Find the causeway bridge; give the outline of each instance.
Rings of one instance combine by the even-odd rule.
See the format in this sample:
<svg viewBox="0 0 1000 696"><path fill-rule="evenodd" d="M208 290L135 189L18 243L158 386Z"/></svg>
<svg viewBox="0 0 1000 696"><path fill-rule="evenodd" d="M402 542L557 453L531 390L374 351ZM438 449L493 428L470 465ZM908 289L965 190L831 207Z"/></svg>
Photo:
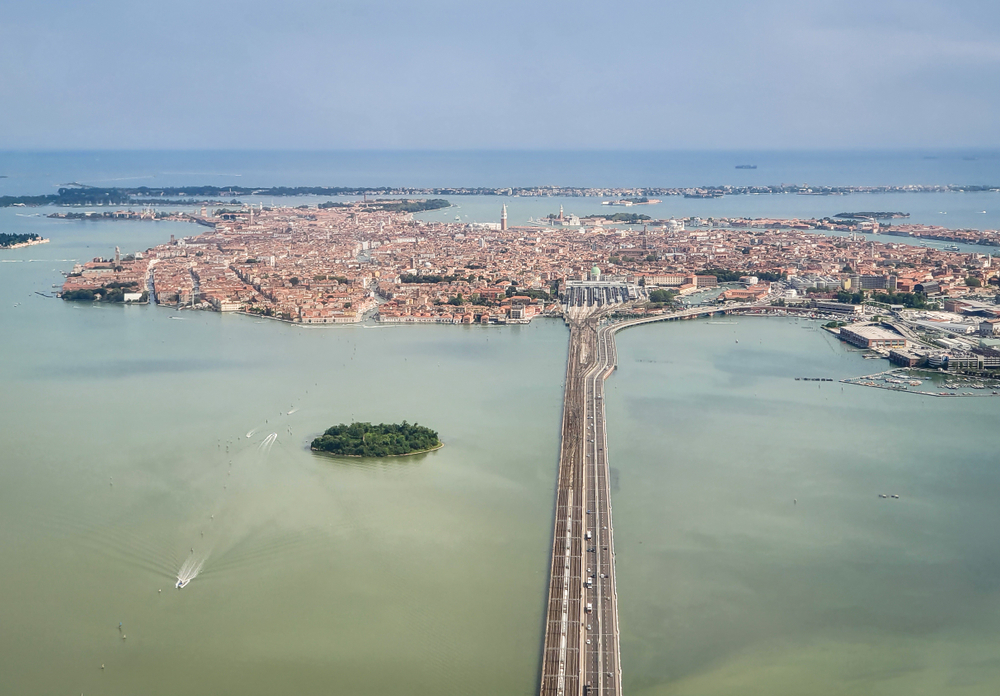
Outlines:
<svg viewBox="0 0 1000 696"><path fill-rule="evenodd" d="M547 602L540 689L541 696L621 696L620 648L612 516L604 402L604 381L618 366L614 334L628 327L659 321L678 320L748 309L758 305L696 307L665 314L614 322L605 321L616 305L574 306L567 303L563 313L571 330L566 375L549 590Z"/></svg>
<svg viewBox="0 0 1000 696"><path fill-rule="evenodd" d="M601 309L569 318L570 342L566 376L558 483L540 691L542 696L588 696L600 694L621 695L617 602L603 398L603 382L614 366L613 340L605 327L600 326Z"/></svg>

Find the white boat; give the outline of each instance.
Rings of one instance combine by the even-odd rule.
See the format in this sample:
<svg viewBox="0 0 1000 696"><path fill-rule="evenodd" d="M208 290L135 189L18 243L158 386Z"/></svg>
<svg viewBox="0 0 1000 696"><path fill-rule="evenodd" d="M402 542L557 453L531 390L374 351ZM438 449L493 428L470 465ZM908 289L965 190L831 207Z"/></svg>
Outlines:
<svg viewBox="0 0 1000 696"><path fill-rule="evenodd" d="M190 581L190 579L178 579L178 580L175 586L178 589L183 589Z"/></svg>

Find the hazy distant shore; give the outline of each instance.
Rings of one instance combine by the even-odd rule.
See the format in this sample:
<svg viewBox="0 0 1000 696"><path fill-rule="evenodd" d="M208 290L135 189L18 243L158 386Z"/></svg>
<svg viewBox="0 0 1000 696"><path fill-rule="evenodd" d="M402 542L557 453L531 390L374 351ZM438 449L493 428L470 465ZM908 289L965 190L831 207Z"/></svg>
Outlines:
<svg viewBox="0 0 1000 696"><path fill-rule="evenodd" d="M324 186L274 187L203 186L148 188L100 188L75 184L60 188L56 194L13 196L0 196L0 207L57 205L62 206L110 206L180 204L197 205L226 205L209 199L252 195L276 197L311 196L474 196L523 197L600 197L626 200L659 196L672 196L692 198L715 198L738 195L789 195L834 196L863 193L967 193L1000 191L1000 185L902 185L820 186L780 184L774 185L713 185L686 187L582 187L568 186L490 187L335 187ZM238 206L239 200L231 200L229 204Z"/></svg>

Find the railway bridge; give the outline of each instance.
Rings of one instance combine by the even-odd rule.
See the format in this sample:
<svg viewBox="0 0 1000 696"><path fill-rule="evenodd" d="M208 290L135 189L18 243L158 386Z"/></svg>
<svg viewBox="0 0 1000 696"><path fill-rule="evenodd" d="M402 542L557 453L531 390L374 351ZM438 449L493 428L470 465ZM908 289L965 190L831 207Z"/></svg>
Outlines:
<svg viewBox="0 0 1000 696"><path fill-rule="evenodd" d="M604 381L618 365L614 335L625 328L652 322L686 319L749 307L696 307L665 314L614 322L605 321L607 314L622 305L615 303L602 306L565 306L564 315L571 331L566 373L552 552L543 649L540 696L621 696L620 646L611 499L604 403Z"/></svg>

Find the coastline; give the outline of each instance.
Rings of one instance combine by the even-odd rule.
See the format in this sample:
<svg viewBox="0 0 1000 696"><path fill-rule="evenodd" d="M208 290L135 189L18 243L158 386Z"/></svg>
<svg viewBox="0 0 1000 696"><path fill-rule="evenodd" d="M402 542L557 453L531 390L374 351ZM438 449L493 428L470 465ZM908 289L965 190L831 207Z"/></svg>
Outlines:
<svg viewBox="0 0 1000 696"><path fill-rule="evenodd" d="M0 246L0 250L15 249L33 246L50 242L50 239L39 239L15 244L7 246Z"/></svg>
<svg viewBox="0 0 1000 696"><path fill-rule="evenodd" d="M351 455L337 454L314 448L310 446L310 451L319 454L338 459L369 459L376 460L408 457L431 452L441 449L445 444L442 442L432 448L412 452L404 454L394 455L387 455L383 457L368 457L360 455Z"/></svg>

